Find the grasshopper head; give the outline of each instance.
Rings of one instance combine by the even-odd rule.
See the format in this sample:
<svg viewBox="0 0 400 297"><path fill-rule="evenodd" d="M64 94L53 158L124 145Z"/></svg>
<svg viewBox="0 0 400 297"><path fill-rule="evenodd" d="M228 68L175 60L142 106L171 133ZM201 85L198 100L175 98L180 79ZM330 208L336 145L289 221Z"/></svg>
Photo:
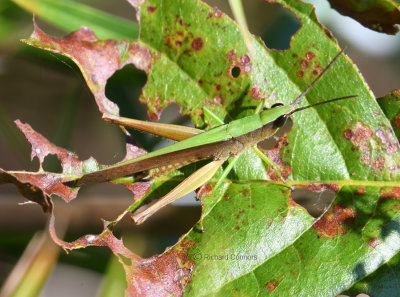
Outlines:
<svg viewBox="0 0 400 297"><path fill-rule="evenodd" d="M275 126L280 127L286 122L287 117L294 109L295 108L291 105L284 106L282 105L276 105L271 108L272 109L265 110L260 113L260 117L263 125L273 122Z"/></svg>

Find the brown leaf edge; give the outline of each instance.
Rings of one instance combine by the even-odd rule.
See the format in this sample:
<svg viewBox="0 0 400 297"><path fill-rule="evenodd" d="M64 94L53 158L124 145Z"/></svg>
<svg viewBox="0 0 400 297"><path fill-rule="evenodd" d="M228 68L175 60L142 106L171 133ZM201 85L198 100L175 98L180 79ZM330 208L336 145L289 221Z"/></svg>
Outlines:
<svg viewBox="0 0 400 297"><path fill-rule="evenodd" d="M379 1L373 1L371 5L366 9L363 6L361 10L362 5L365 5L364 1L353 1L333 0L329 0L331 7L338 11L342 15L348 16L354 19L364 26L375 31L392 35L396 34L400 30L397 26L400 22L400 9L396 2L392 0L392 6L389 8L387 4L383 5L379 5ZM357 7L358 4L360 7Z"/></svg>
<svg viewBox="0 0 400 297"><path fill-rule="evenodd" d="M29 45L66 56L72 60L80 69L85 80L93 95L100 112L119 116L119 109L117 105L106 97L105 92L107 81L117 70L122 69L125 65L132 64L138 69L147 73L153 63L154 58L148 49L137 41L125 40L113 40L115 39L102 40L98 39L92 30L86 27L82 27L78 30L62 38L57 38L49 36L39 28L33 17L33 23L34 29L29 39L22 39L21 41ZM123 129L126 134L128 132Z"/></svg>
<svg viewBox="0 0 400 297"><path fill-rule="evenodd" d="M99 235L90 234L83 236L72 242L65 242L58 238L55 231L55 220L53 212L50 217L49 230L52 239L68 253L69 250L84 248L91 246L107 246L119 260L124 268L128 285L125 296L183 296L183 289L191 279L191 274L194 267L194 262L187 256L187 250L194 246L194 242L187 240L183 240L176 246L167 250L160 255L156 255L148 259L144 259L136 255L124 246L123 241L115 237L112 232L108 229L109 223L103 219L103 230Z"/></svg>
<svg viewBox="0 0 400 297"><path fill-rule="evenodd" d="M40 165L39 172L7 171L0 169L0 184L13 183L23 196L32 202L39 204L45 212L50 214L49 223L49 232L53 240L68 253L68 251L92 246L107 246L118 258L125 270L128 283L126 296L167 296L172 295L179 296L183 295L183 289L191 279L191 274L194 267L194 262L190 260L186 251L193 246L193 242L183 240L176 246L167 250L163 253L147 259L140 258L125 247L122 240L116 238L109 228L114 222L103 221L103 230L99 235L87 234L72 242L65 242L56 236L54 209L51 195L56 194L68 202L76 197L79 188L71 188L65 185L65 181L70 180L71 176L77 176L81 175L87 162L96 170L99 166L93 158L80 162L76 155L53 144L40 134L33 130L31 126L18 120L15 122L32 146L31 158L38 157ZM41 165L48 154L55 154L62 164L63 174L57 174L49 172L44 172ZM135 193L135 200L141 198L149 188L149 183L138 183L134 184L123 184ZM127 141L127 158L138 151L129 140Z"/></svg>

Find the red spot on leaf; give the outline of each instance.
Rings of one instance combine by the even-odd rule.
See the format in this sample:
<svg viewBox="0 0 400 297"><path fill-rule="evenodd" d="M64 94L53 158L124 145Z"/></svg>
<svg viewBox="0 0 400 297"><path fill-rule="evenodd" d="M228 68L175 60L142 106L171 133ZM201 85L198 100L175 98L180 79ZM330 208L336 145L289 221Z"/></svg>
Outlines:
<svg viewBox="0 0 400 297"><path fill-rule="evenodd" d="M312 60L315 56L316 55L312 52L307 52L306 55L306 59L308 60Z"/></svg>
<svg viewBox="0 0 400 297"><path fill-rule="evenodd" d="M222 15L221 9L220 11L217 7L214 7L214 15L216 18L220 18Z"/></svg>
<svg viewBox="0 0 400 297"><path fill-rule="evenodd" d="M346 139L350 140L354 145L358 147L361 152L369 152L369 148L370 144L369 141L372 137L373 136L373 132L371 128L367 126L362 124L361 122L357 122L356 127L355 129L351 131L353 133L345 132L345 135ZM349 138L346 137L347 134Z"/></svg>
<svg viewBox="0 0 400 297"><path fill-rule="evenodd" d="M280 280L272 279L267 283L266 284L266 289L270 292L274 291L279 284L282 279Z"/></svg>
<svg viewBox="0 0 400 297"><path fill-rule="evenodd" d="M221 90L221 85L219 84L216 85L216 90L219 91Z"/></svg>
<svg viewBox="0 0 400 297"><path fill-rule="evenodd" d="M304 70L305 69L309 66L309 61L305 60L302 60L301 62L301 66Z"/></svg>
<svg viewBox="0 0 400 297"><path fill-rule="evenodd" d="M202 38L199 37L199 38L194 39L191 45L192 47L192 49L196 50L194 51L199 51L203 46L203 42Z"/></svg>
<svg viewBox="0 0 400 297"><path fill-rule="evenodd" d="M397 114L393 121L394 124L396 128L400 130L400 114Z"/></svg>
<svg viewBox="0 0 400 297"><path fill-rule="evenodd" d="M157 9L157 7L153 6L149 6L148 5L147 10L149 13L154 13Z"/></svg>
<svg viewBox="0 0 400 297"><path fill-rule="evenodd" d="M357 188L356 194L360 195L364 195L365 193L365 188L359 188L358 190Z"/></svg>
<svg viewBox="0 0 400 297"><path fill-rule="evenodd" d="M314 68L313 74L316 73L314 74L318 74L318 73L323 71L323 67L322 66L318 64L319 65L315 65Z"/></svg>
<svg viewBox="0 0 400 297"><path fill-rule="evenodd" d="M376 170L383 170L384 168L385 162L385 158L381 157L378 159L373 161L372 164L372 168Z"/></svg>
<svg viewBox="0 0 400 297"><path fill-rule="evenodd" d="M336 184L330 184L312 183L314 184L302 185L296 185L296 187L301 187L313 192L320 192L329 190L334 192L338 193L340 189L338 185Z"/></svg>
<svg viewBox="0 0 400 297"><path fill-rule="evenodd" d="M298 71L297 76L299 77L303 77L304 76L304 72L302 71Z"/></svg>
<svg viewBox="0 0 400 297"><path fill-rule="evenodd" d="M222 105L223 101L223 100L222 96L218 95L213 98L213 102L218 105Z"/></svg>
<svg viewBox="0 0 400 297"><path fill-rule="evenodd" d="M392 187L391 190L385 189L382 190L381 195L383 197L391 197L396 199L400 199L400 187Z"/></svg>
<svg viewBox="0 0 400 297"><path fill-rule="evenodd" d="M386 130L382 128L376 131L375 134L381 141L383 145L385 145L387 154L390 154L398 151L398 145L397 141L393 135L392 130L388 128Z"/></svg>
<svg viewBox="0 0 400 297"><path fill-rule="evenodd" d="M232 61L236 60L236 54L234 50L230 50L227 54L227 59L228 61Z"/></svg>
<svg viewBox="0 0 400 297"><path fill-rule="evenodd" d="M373 248L375 248L382 243L380 239L376 237L372 238L368 243L368 245L372 247Z"/></svg>
<svg viewBox="0 0 400 297"><path fill-rule="evenodd" d="M348 140L350 140L353 136L353 131L350 129L346 129L344 132L344 137Z"/></svg>
<svg viewBox="0 0 400 297"><path fill-rule="evenodd" d="M252 97L256 100L259 101L263 96L263 94L261 90L258 86L258 84L254 84L256 85L252 86L249 93L251 97Z"/></svg>
<svg viewBox="0 0 400 297"><path fill-rule="evenodd" d="M243 72L248 73L250 73L252 69L252 65L250 57L246 54L242 56L241 55L240 61L240 65L243 70Z"/></svg>
<svg viewBox="0 0 400 297"><path fill-rule="evenodd" d="M238 221L241 217L245 212L244 210L243 210L239 210L239 211L235 216L237 219Z"/></svg>
<svg viewBox="0 0 400 297"><path fill-rule="evenodd" d="M347 232L347 231L342 225L352 219L356 218L356 213L353 209L345 207L339 204L336 204L323 216L312 226L317 231L319 235L324 235L332 238L336 236L340 233L343 234Z"/></svg>

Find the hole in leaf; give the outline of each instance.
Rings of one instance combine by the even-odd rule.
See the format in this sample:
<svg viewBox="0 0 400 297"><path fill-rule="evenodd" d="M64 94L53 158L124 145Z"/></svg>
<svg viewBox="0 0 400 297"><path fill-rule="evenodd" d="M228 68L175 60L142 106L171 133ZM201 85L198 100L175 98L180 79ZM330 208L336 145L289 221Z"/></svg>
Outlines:
<svg viewBox="0 0 400 297"><path fill-rule="evenodd" d="M290 49L290 40L293 35L301 28L301 24L296 17L294 13L277 3L271 3L265 2L262 11L263 13L267 13L269 17L264 17L261 19L267 21L260 26L258 32L255 32L255 34L260 36L265 43L267 47L271 49L281 50Z"/></svg>
<svg viewBox="0 0 400 297"><path fill-rule="evenodd" d="M105 90L106 97L116 103L119 107L121 116L139 119L146 119L146 109L145 105L139 103L137 99L139 98L142 89L146 82L147 77L145 73L135 68L132 64L128 64L121 69L117 71L108 79Z"/></svg>
<svg viewBox="0 0 400 297"><path fill-rule="evenodd" d="M146 82L146 77L145 73L135 68L134 65L129 64L114 73L113 76L108 79L106 87L106 96L120 107L120 116L136 119L148 121L147 110L146 105L139 103L137 99L140 96L142 89ZM128 129L134 139L140 143L143 148L149 151L152 151L158 148L171 144L171 141L167 140L164 143L163 138L129 128ZM171 103L162 111L159 122L166 123L170 123L180 125L193 126L189 116L181 116L179 105Z"/></svg>
<svg viewBox="0 0 400 297"><path fill-rule="evenodd" d="M148 120L146 105L138 103L138 99L141 93L142 89L146 82L146 76L144 72L137 69L131 64L130 64L117 71L108 79L105 90L106 97L111 100L119 106L121 116L141 120ZM130 129L134 138L143 145L146 150L147 148L145 134Z"/></svg>
<svg viewBox="0 0 400 297"><path fill-rule="evenodd" d="M275 143L279 137L283 135L287 132L290 131L293 125L293 122L291 118L289 117L286 121L286 122L278 131L274 136L264 140L258 144L258 146L265 150L270 150L274 148Z"/></svg>
<svg viewBox="0 0 400 297"><path fill-rule="evenodd" d="M236 66L231 69L231 74L233 78L238 78L240 75L241 71L240 67Z"/></svg>
<svg viewBox="0 0 400 297"><path fill-rule="evenodd" d="M315 192L305 189L296 189L292 191L291 196L294 201L305 208L309 213L312 217L318 217L324 213L329 207L333 201L337 194L333 191L328 190L319 192Z"/></svg>
<svg viewBox="0 0 400 297"><path fill-rule="evenodd" d="M51 154L46 156L42 164L42 168L46 171L49 172L58 173L62 173L62 168L61 163L57 157L56 155Z"/></svg>

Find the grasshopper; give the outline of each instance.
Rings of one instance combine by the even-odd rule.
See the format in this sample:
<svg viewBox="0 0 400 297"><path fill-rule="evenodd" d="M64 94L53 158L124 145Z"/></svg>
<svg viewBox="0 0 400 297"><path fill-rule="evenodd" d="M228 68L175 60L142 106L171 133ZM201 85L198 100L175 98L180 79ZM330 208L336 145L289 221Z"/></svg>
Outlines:
<svg viewBox="0 0 400 297"><path fill-rule="evenodd" d="M212 161L194 172L170 192L145 210L133 214L132 218L136 224L140 224L161 208L198 188L209 181L223 163L231 157L237 159L241 154L261 141L273 136L293 113L313 107L331 102L357 97L357 95L353 95L336 98L303 107L294 108L301 103L302 99L314 85L334 63L343 52L342 49L305 90L289 105L276 104L270 109L266 109L252 115L218 126L207 131L175 125L155 123L124 118L105 114L103 117L106 121L169 138L179 142L158 150L133 159L121 162L101 170L84 175L74 183L79 187L83 185L102 182L133 174L142 174L142 179L149 179L162 175L191 163L210 158Z"/></svg>

